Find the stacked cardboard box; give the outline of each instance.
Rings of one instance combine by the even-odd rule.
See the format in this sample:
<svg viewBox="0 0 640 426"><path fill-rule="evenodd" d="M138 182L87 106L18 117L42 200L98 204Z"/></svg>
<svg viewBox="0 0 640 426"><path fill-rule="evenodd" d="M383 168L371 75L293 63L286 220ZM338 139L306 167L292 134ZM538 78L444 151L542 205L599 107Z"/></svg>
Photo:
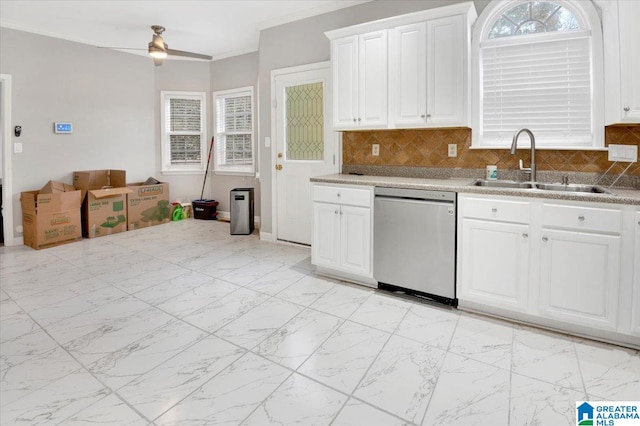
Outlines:
<svg viewBox="0 0 640 426"><path fill-rule="evenodd" d="M122 170L91 170L89 171L76 171L73 176L74 186L82 191L83 198L82 211L82 232L85 237L92 238L127 231L127 195L133 191L126 187L126 172Z"/></svg>
<svg viewBox="0 0 640 426"><path fill-rule="evenodd" d="M149 184L145 183L138 183L128 184L128 188L133 191L127 195L128 217L128 230L132 230L164 223L171 221L171 207L169 201L169 184L160 182Z"/></svg>
<svg viewBox="0 0 640 426"><path fill-rule="evenodd" d="M36 249L40 249L81 240L81 220L80 209L82 201L81 191L77 190L72 186L57 182L50 181L40 190L21 192L21 203L22 207L24 244Z"/></svg>

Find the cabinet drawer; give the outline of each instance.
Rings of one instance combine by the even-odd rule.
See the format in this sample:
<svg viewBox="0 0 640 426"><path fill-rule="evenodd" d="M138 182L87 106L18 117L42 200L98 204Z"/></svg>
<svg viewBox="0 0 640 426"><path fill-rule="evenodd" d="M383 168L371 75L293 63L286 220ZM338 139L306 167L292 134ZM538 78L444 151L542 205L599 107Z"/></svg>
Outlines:
<svg viewBox="0 0 640 426"><path fill-rule="evenodd" d="M622 212L618 210L599 208L548 204L544 204L542 211L542 225L548 227L568 228L582 231L583 230L616 233L620 233L622 224Z"/></svg>
<svg viewBox="0 0 640 426"><path fill-rule="evenodd" d="M524 202L508 200L497 200L469 197L465 197L460 199L460 213L462 217L491 220L520 223L528 224L530 219L530 210L528 202Z"/></svg>
<svg viewBox="0 0 640 426"><path fill-rule="evenodd" d="M316 185L313 192L314 196L314 201L321 202L336 203L343 204L366 207L371 207L371 189L362 189L341 187Z"/></svg>

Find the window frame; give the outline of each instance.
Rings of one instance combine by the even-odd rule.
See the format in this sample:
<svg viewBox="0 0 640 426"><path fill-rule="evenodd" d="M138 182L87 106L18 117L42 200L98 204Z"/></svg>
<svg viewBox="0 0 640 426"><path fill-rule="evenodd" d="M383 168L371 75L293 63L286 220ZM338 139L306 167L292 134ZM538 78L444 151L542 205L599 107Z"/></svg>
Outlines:
<svg viewBox="0 0 640 426"><path fill-rule="evenodd" d="M161 173L165 175L178 174L204 174L206 169L207 153L207 96L206 92L184 91L160 91L161 103L161 130ZM170 134L195 134L186 132L172 132L168 130L167 123L168 116L167 111L171 99L197 99L201 101L200 120L201 121L200 134L201 138L200 145L201 156L199 164L171 164L171 149Z"/></svg>
<svg viewBox="0 0 640 426"><path fill-rule="evenodd" d="M566 150L606 150L604 143L604 75L602 26L600 17L592 3L573 0L548 0L569 10L575 17L584 30L590 32L591 72L591 142L588 146L584 145L541 144L535 147L541 149ZM510 149L510 142L490 140L483 138L483 104L482 45L488 41L494 44L509 43L509 38L500 38L488 39L488 35L496 20L508 10L520 4L527 3L533 0L494 0L483 10L474 27L472 42L472 59L471 63L472 71L472 138L471 149ZM538 33L546 39L559 39L566 36L567 32L562 31L557 32ZM527 35L516 36L513 44L526 42ZM525 138L521 140L523 148L529 145L529 140Z"/></svg>
<svg viewBox="0 0 640 426"><path fill-rule="evenodd" d="M228 175L254 176L256 172L256 119L254 86L246 86L244 87L222 90L213 92L212 102L213 104L213 132L215 136L215 140L214 144L215 148L213 166L214 174ZM251 138L251 165L228 165L220 162L221 151L224 147L220 135L224 132L218 132L218 124L217 120L218 114L218 98L243 97L241 96L250 96L251 112L251 130L250 134Z"/></svg>

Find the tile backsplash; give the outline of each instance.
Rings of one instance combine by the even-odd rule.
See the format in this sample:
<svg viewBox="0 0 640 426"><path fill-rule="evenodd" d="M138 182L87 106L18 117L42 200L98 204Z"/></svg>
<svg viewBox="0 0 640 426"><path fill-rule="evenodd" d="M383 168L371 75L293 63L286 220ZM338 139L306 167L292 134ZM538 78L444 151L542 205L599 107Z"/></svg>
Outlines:
<svg viewBox="0 0 640 426"><path fill-rule="evenodd" d="M497 165L499 170L518 170L518 159L523 159L526 168L530 161L530 149L519 149L516 155L511 155L508 149L470 149L471 141L471 129L465 128L447 129L387 130L343 133L343 165L348 166L393 166L430 168L481 169L488 165ZM604 173L611 165L606 151L552 150L536 150L536 162L539 171L548 171ZM617 144L638 145L640 150L640 125L615 125L605 127L605 144ZM640 176L640 163L634 163L625 174L633 176ZM628 163L616 164L609 174L619 174L627 167ZM448 157L448 144L455 144L457 148L457 157ZM372 144L380 144L380 156L372 156Z"/></svg>

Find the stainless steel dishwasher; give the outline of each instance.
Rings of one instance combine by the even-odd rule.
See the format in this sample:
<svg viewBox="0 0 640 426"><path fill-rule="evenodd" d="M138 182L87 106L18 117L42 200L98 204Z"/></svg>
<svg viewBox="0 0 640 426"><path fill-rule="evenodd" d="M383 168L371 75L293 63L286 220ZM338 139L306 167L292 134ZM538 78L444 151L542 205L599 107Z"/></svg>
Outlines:
<svg viewBox="0 0 640 426"><path fill-rule="evenodd" d="M438 300L456 306L455 285L456 235L456 192L449 192L376 187L374 203L374 278L379 282L379 287L394 290L401 289Z"/></svg>

